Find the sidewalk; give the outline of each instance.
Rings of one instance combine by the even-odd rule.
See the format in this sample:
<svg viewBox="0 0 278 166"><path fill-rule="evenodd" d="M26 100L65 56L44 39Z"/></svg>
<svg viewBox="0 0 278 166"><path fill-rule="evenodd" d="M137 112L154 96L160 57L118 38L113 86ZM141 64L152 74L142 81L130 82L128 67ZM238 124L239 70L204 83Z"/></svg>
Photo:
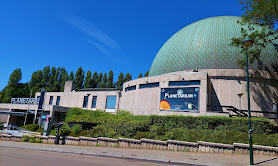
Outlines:
<svg viewBox="0 0 278 166"><path fill-rule="evenodd" d="M66 153L73 153L81 155L89 155L110 157L123 158L135 159L149 161L155 161L168 163L169 162L175 164L183 164L181 163L200 165L229 166L244 166L249 165L249 155L227 154L205 153L181 152L152 150L140 149L113 148L102 147L84 146L59 145L47 144L26 143L20 142L4 141L0 141L0 148L5 147L36 150L43 151L48 151ZM255 164L261 166L278 166L278 156L267 156L255 155L254 160Z"/></svg>

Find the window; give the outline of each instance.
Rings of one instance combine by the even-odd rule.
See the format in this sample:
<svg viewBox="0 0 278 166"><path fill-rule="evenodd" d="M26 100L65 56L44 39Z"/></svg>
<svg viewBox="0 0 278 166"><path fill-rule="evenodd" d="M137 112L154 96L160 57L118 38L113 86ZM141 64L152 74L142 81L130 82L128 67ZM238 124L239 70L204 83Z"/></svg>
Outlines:
<svg viewBox="0 0 278 166"><path fill-rule="evenodd" d="M87 108L88 100L88 96L84 96L83 104L83 108Z"/></svg>
<svg viewBox="0 0 278 166"><path fill-rule="evenodd" d="M56 105L59 106L60 102L60 96L57 96L57 98Z"/></svg>
<svg viewBox="0 0 278 166"><path fill-rule="evenodd" d="M126 92L132 90L136 90L136 85L132 86L125 88L125 90Z"/></svg>
<svg viewBox="0 0 278 166"><path fill-rule="evenodd" d="M53 96L50 96L49 105L52 105L53 101Z"/></svg>
<svg viewBox="0 0 278 166"><path fill-rule="evenodd" d="M106 108L109 109L115 109L116 103L116 96L107 96L106 104Z"/></svg>
<svg viewBox="0 0 278 166"><path fill-rule="evenodd" d="M195 85L200 85L200 81L199 80L196 80L192 81L169 81L169 86L180 86Z"/></svg>
<svg viewBox="0 0 278 166"><path fill-rule="evenodd" d="M190 81L190 85L200 85L200 81Z"/></svg>
<svg viewBox="0 0 278 166"><path fill-rule="evenodd" d="M97 96L93 96L92 104L92 108L96 108Z"/></svg>
<svg viewBox="0 0 278 166"><path fill-rule="evenodd" d="M273 103L273 112L276 113L275 115L274 113L274 118L277 118L278 115L276 114L278 113L277 110L277 103Z"/></svg>
<svg viewBox="0 0 278 166"><path fill-rule="evenodd" d="M140 84L139 87L140 89L145 88L159 87L159 82L154 83Z"/></svg>

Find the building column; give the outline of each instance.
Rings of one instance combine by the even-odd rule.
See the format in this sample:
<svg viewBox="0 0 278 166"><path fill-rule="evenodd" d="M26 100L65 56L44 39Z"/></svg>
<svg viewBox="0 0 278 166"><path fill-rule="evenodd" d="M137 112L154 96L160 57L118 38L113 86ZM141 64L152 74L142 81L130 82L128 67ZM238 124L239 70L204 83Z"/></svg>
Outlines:
<svg viewBox="0 0 278 166"><path fill-rule="evenodd" d="M7 129L9 124L10 119L10 115L11 116L9 113L6 123L7 125ZM10 107L9 112L12 112L12 109Z"/></svg>
<svg viewBox="0 0 278 166"><path fill-rule="evenodd" d="M37 110L36 108L35 113L33 120L33 124L35 124L38 112L38 108Z"/></svg>
<svg viewBox="0 0 278 166"><path fill-rule="evenodd" d="M207 103L208 99L207 101L208 93L208 80L206 79L202 79L204 80L200 80L200 84L201 83L199 95L200 95L199 100L199 109L200 113L202 113L206 114L207 110Z"/></svg>

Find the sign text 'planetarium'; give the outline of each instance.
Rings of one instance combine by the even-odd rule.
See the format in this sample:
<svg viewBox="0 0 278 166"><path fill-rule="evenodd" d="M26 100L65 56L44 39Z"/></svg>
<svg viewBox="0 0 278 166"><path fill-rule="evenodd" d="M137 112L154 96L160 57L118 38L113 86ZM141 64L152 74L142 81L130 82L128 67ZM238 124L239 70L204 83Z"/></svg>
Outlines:
<svg viewBox="0 0 278 166"><path fill-rule="evenodd" d="M11 98L11 103L14 104L38 104L40 99L38 98Z"/></svg>

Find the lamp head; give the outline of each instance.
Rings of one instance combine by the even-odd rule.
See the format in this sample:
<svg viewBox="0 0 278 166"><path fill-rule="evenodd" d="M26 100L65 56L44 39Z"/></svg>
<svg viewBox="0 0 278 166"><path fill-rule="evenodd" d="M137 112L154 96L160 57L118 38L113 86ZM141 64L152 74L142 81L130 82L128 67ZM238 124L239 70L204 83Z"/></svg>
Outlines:
<svg viewBox="0 0 278 166"><path fill-rule="evenodd" d="M245 47L252 47L252 46L254 42L255 41L251 38L246 38L242 41L242 45Z"/></svg>

